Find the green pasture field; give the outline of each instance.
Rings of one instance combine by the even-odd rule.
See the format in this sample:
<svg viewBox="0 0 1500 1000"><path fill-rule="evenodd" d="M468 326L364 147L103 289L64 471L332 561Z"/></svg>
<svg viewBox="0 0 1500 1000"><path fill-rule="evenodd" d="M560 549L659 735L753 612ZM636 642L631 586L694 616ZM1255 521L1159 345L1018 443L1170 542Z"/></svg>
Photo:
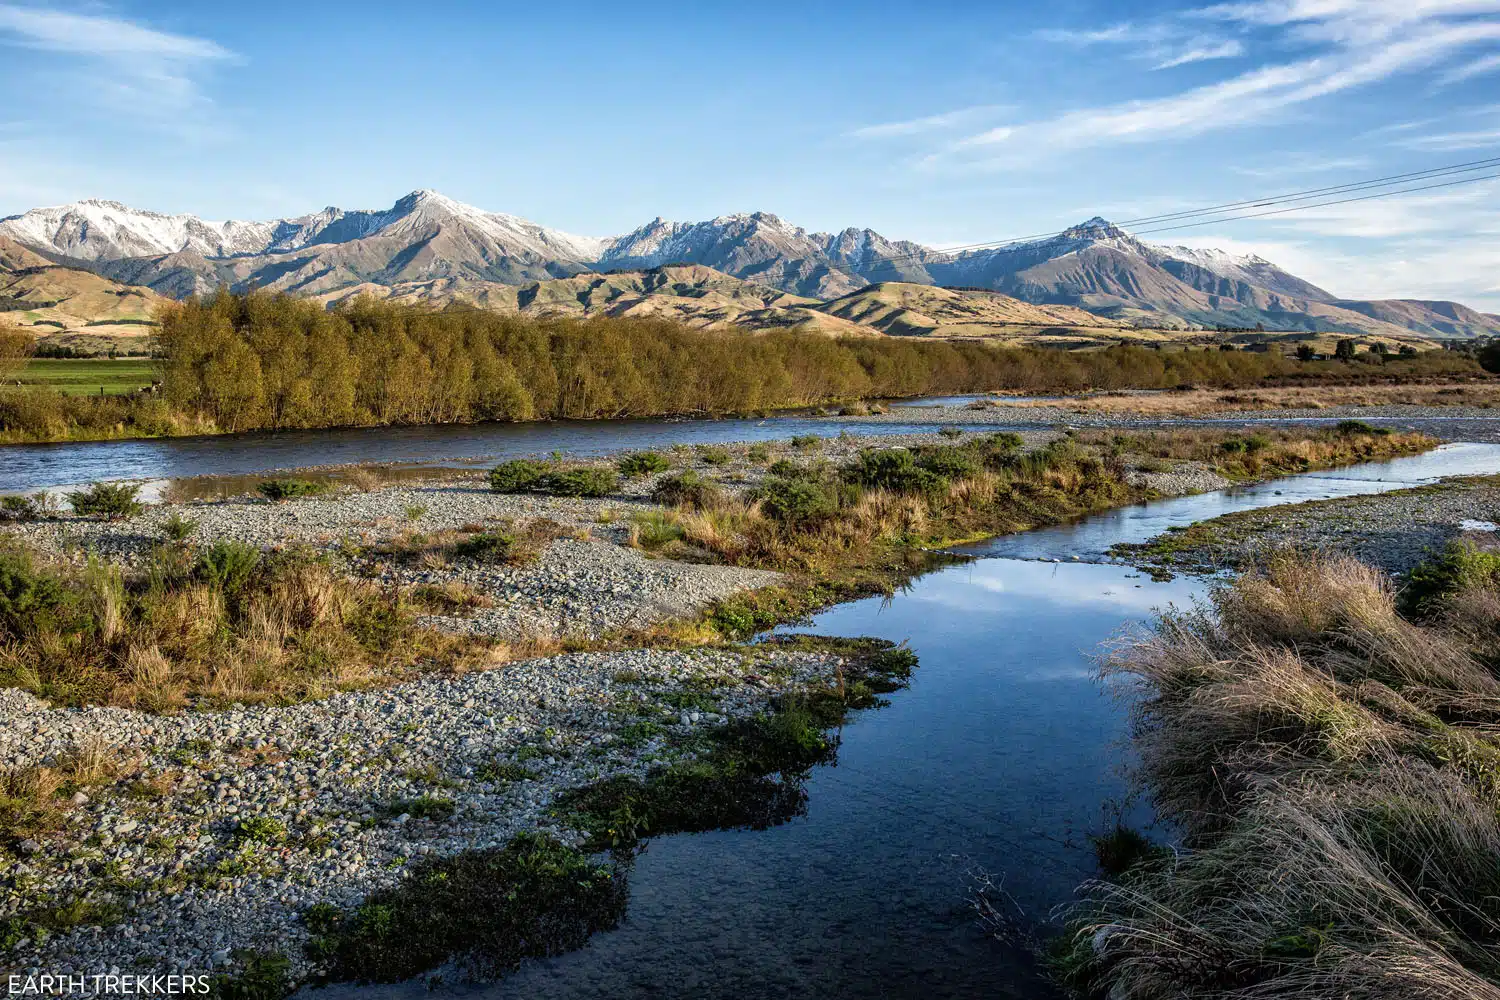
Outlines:
<svg viewBox="0 0 1500 1000"><path fill-rule="evenodd" d="M31 359L17 377L25 385L45 386L73 395L126 394L150 385L154 378L151 360L144 358L121 359Z"/></svg>

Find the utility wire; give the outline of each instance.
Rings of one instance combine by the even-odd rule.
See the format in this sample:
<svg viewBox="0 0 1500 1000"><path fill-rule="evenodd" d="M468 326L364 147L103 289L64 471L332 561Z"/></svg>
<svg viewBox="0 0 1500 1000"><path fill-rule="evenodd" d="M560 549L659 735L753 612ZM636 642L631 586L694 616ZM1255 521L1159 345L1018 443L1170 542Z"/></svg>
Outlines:
<svg viewBox="0 0 1500 1000"><path fill-rule="evenodd" d="M1500 168L1500 157L1496 157L1273 196L1227 203L1198 209L1123 220L1112 225L1136 227L1132 235L1147 235L1233 221L1265 217L1475 183L1500 177L1498 172L1414 186L1394 187ZM960 262L960 258L989 259L1008 253L1031 252L1074 242L1074 238L1052 232L886 257L865 266L824 262L820 267L857 277L867 277L882 270L896 270L896 265L913 260L942 266ZM1336 195L1392 188L1347 198L1330 198ZM1240 210L1268 208L1272 210L1233 214ZM1167 222L1178 223L1168 226L1155 224Z"/></svg>

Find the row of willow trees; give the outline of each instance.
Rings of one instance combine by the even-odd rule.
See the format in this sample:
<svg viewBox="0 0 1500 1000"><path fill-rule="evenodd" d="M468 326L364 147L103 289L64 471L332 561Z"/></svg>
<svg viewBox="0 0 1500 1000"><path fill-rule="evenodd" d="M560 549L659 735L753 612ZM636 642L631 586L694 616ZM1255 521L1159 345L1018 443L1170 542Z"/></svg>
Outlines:
<svg viewBox="0 0 1500 1000"><path fill-rule="evenodd" d="M668 321L636 318L554 319L503 315L470 308L434 309L361 300L330 311L315 302L276 295L223 293L171 306L162 317L155 347L167 402L183 416L210 420L225 431L558 418L614 418L686 413L740 413L821 404L832 400L1009 389L1153 388L1192 382L1239 386L1294 373L1304 366L1277 355L1209 350L1159 351L1128 347L1076 352L886 337L833 338L789 331L762 333L696 330Z"/></svg>

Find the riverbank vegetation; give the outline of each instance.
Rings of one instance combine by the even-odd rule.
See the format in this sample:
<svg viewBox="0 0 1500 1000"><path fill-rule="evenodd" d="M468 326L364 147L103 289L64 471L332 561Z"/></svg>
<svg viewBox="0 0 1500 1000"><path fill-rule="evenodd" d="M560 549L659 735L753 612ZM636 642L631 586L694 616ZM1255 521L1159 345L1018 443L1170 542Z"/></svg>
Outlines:
<svg viewBox="0 0 1500 1000"><path fill-rule="evenodd" d="M1117 878L1089 886L1059 952L1062 977L1088 995L1151 998L1266 997L1491 997L1500 995L1500 742L1500 656L1500 557L1471 545L1458 547L1414 579L1413 593L1399 592L1386 575L1346 557L1283 554L1214 594L1211 607L1165 615L1152 633L1125 643L1107 666L1107 675L1142 687L1134 732L1144 780L1160 812L1182 830L1185 851L1143 850Z"/></svg>
<svg viewBox="0 0 1500 1000"><path fill-rule="evenodd" d="M1361 384L1269 385L1233 389L1196 387L1149 394L1125 391L1090 395L1074 399L1009 401L1000 396L986 404L1063 409L1076 412L1145 414L1162 417L1190 417L1212 412L1300 409L1318 410L1339 406L1459 406L1490 410L1500 404L1500 380L1489 378L1456 379L1450 375L1439 374L1429 377L1410 374Z"/></svg>
<svg viewBox="0 0 1500 1000"><path fill-rule="evenodd" d="M1211 350L1157 351L1134 346L1074 352L898 337L825 337L792 332L755 333L692 329L666 320L608 317L586 320L508 316L466 308L435 309L359 300L331 311L314 302L277 295L225 293L167 306L153 344L162 393L120 398L70 397L42 388L0 392L0 441L55 440L358 426L746 413L820 405L840 400L1009 389L1036 391L1170 387L1190 383L1239 388L1288 379L1336 381L1443 373L1482 373L1473 358L1436 351L1377 365L1297 361L1278 354Z"/></svg>
<svg viewBox="0 0 1500 1000"><path fill-rule="evenodd" d="M198 549L182 542L157 544L141 569L131 571L91 556L83 567L48 561L11 542L0 548L0 686L20 688L59 704L110 704L170 712L189 705L296 701L406 676L417 668L460 663L471 653L469 642L416 627L413 610L400 594L343 577L322 557L294 551L271 553L224 539Z"/></svg>
<svg viewBox="0 0 1500 1000"><path fill-rule="evenodd" d="M778 460L758 487L738 494L688 471L662 481L660 499L676 503L668 512L637 514L631 539L638 547L668 557L782 571L791 575L791 583L756 590L717 604L698 626L670 625L653 631L695 635L696 628L738 639L825 605L893 588L939 559L927 550L960 541L1059 523L1157 495L1150 476L1188 462L1240 481L1422 452L1437 443L1425 435L1350 427L1317 431L1277 430L1246 435L1230 431L1169 430L1124 434L1094 431L1060 438L1038 449L1022 450L1019 436L1004 432L912 448L869 448L849 462ZM691 475L692 492L680 486Z"/></svg>

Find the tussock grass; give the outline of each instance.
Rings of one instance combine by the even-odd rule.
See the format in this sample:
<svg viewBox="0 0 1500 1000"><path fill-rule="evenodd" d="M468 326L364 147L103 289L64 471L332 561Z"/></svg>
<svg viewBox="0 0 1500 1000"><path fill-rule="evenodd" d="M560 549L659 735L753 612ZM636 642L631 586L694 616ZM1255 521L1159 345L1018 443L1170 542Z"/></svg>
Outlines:
<svg viewBox="0 0 1500 1000"><path fill-rule="evenodd" d="M302 552L263 553L250 547L222 542L201 550L165 545L155 550L145 569L130 572L92 560L83 569L50 563L16 546L0 549L0 684L19 687L59 704L102 703L168 713L194 703L292 701L399 678L420 666L460 666L474 655L471 642L414 627L413 610L399 593L343 578L324 560Z"/></svg>
<svg viewBox="0 0 1500 1000"><path fill-rule="evenodd" d="M1153 631L1126 640L1107 662L1106 676L1139 686L1143 694L1134 724L1142 777L1161 811L1181 826L1188 850L1173 856L1151 855L1113 879L1088 885L1057 955L1061 977L1088 994L1149 998L1266 997L1500 997L1500 679L1494 671L1500 591L1493 577L1467 581L1417 624L1401 616L1398 590L1379 572L1347 557L1282 553L1213 596L1211 606L1163 617Z"/></svg>
<svg viewBox="0 0 1500 1000"><path fill-rule="evenodd" d="M23 839L40 837L62 826L70 804L69 798L77 792L117 781L136 770L136 761L99 739L88 739L49 764L0 770L0 845L8 846Z"/></svg>

